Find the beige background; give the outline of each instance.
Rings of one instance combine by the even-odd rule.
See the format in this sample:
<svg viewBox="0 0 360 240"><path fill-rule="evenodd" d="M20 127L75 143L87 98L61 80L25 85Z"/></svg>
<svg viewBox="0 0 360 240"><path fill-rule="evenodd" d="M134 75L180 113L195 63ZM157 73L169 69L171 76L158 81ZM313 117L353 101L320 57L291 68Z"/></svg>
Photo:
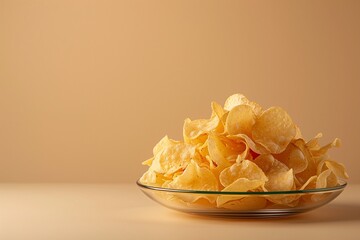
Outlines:
<svg viewBox="0 0 360 240"><path fill-rule="evenodd" d="M210 113L210 102L214 100L223 103L229 94L240 92L265 106L279 105L287 109L309 139L320 131L325 134L324 143L336 137L343 139L343 147L331 152L333 157L347 165L352 182L360 182L359 167L360 81L360 1L142 1L0 1L0 181L11 182L65 181L70 182L134 182L145 169L140 163L151 155L153 145L166 134L175 139L181 138L182 125L185 118L206 118Z"/></svg>

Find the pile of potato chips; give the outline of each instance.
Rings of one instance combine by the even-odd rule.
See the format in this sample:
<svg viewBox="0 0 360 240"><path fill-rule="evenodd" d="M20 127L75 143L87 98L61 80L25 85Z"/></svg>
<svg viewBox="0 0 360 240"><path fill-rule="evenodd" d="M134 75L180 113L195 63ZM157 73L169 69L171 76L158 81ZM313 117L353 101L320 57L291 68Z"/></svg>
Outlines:
<svg viewBox="0 0 360 240"><path fill-rule="evenodd" d="M212 114L209 119L185 120L183 128L183 141L175 141L166 136L153 148L153 157L142 163L150 167L141 178L140 182L146 185L168 188L206 191L257 192L286 191L332 187L339 184L339 179L346 179L348 176L343 165L329 158L327 153L329 149L340 145L340 140L336 139L323 147L318 144L322 134L317 135L308 142L303 139L300 131L286 111L279 107L271 107L265 110L258 104L247 99L244 95L234 94L227 99L223 107L215 102L211 102ZM251 205L261 206L269 202L296 206L298 198L282 196L277 197L273 196L265 200L259 197L250 199ZM246 199L242 197L242 203L234 201L240 198L224 194L214 199L204 197L210 202L215 202L217 207L230 208L237 204L243 204ZM182 200L191 203L199 201L199 197L189 198Z"/></svg>

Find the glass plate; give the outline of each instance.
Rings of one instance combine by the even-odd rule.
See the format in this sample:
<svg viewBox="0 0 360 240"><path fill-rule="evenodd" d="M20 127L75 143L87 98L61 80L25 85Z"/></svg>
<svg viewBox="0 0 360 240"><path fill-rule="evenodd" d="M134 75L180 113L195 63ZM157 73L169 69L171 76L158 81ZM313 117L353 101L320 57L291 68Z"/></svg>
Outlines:
<svg viewBox="0 0 360 240"><path fill-rule="evenodd" d="M328 203L334 199L343 191L347 184L345 181L340 182L340 185L334 187L314 189L288 191L268 192L232 192L204 191L173 189L149 186L142 184L138 179L137 184L144 193L150 198L156 202L168 208L183 212L192 214L207 215L227 217L261 218L287 216L307 212L322 206Z"/></svg>

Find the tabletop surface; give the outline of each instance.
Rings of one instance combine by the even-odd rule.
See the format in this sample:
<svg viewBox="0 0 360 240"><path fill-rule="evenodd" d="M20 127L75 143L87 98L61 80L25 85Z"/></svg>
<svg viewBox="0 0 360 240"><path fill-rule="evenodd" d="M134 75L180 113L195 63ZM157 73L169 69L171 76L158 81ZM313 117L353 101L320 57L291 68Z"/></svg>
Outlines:
<svg viewBox="0 0 360 240"><path fill-rule="evenodd" d="M188 215L164 208L146 197L135 184L0 184L0 239L8 240L15 239L63 239L70 240L88 239L170 239L264 239L359 239L360 229L360 185L354 184L349 184L343 193L331 203L314 211L291 217L271 219L229 219Z"/></svg>

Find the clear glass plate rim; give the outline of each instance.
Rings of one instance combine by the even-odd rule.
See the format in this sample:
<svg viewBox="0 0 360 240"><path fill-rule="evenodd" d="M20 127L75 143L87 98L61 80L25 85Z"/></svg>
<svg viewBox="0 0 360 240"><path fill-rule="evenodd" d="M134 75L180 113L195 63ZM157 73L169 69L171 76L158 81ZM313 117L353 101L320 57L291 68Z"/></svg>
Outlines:
<svg viewBox="0 0 360 240"><path fill-rule="evenodd" d="M207 191L193 190L179 189L165 188L146 185L141 183L139 178L136 182L136 184L141 188L158 191L168 192L183 193L194 194L227 195L267 195L286 194L290 194L288 195L294 194L315 193L331 192L344 189L347 185L347 182L343 180L340 180L340 185L334 187L324 188L310 189L300 190L282 191L260 192L234 192L212 191Z"/></svg>

